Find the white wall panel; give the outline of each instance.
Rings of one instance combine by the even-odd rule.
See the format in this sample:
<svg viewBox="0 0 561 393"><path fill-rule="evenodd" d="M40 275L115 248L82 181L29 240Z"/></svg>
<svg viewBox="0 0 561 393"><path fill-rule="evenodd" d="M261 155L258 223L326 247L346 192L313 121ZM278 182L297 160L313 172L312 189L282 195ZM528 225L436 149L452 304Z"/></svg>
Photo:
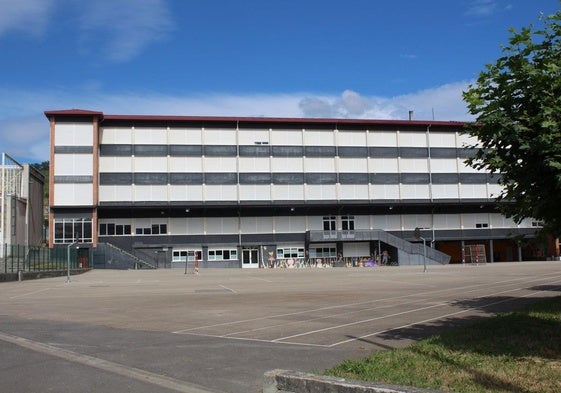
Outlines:
<svg viewBox="0 0 561 393"><path fill-rule="evenodd" d="M306 130L304 133L304 144L308 146L335 146L334 135L334 131L330 131L326 130L325 131L313 130Z"/></svg>
<svg viewBox="0 0 561 393"><path fill-rule="evenodd" d="M399 146L404 147L427 147L426 132L400 132L398 135L398 140Z"/></svg>
<svg viewBox="0 0 561 393"><path fill-rule="evenodd" d="M331 185L327 184L325 185L307 185L306 188L306 197L305 195L306 200L336 200L337 198L336 189L336 185Z"/></svg>
<svg viewBox="0 0 561 393"><path fill-rule="evenodd" d="M304 159L305 163L304 164L306 172L336 172L335 158L325 158L307 157Z"/></svg>
<svg viewBox="0 0 561 393"><path fill-rule="evenodd" d="M339 190L339 195L340 199L348 200L352 200L356 199L365 200L369 199L369 193L368 195L369 186L366 184L357 185L351 184L343 184L345 185L340 185Z"/></svg>
<svg viewBox="0 0 561 393"><path fill-rule="evenodd" d="M429 184L401 184L401 199L429 199Z"/></svg>
<svg viewBox="0 0 561 393"><path fill-rule="evenodd" d="M114 185L100 185L99 188L99 193L98 197L100 202L109 202L120 201L129 202L133 200L133 187L129 186L121 185L122 186Z"/></svg>
<svg viewBox="0 0 561 393"><path fill-rule="evenodd" d="M170 201L203 201L203 192L202 194L203 186L201 185L170 185L169 188Z"/></svg>
<svg viewBox="0 0 561 393"><path fill-rule="evenodd" d="M458 163L458 171L461 173L485 173L485 171L476 169L473 168L464 163L464 162L461 158Z"/></svg>
<svg viewBox="0 0 561 393"><path fill-rule="evenodd" d="M339 172L362 173L368 173L367 159L365 158L339 158Z"/></svg>
<svg viewBox="0 0 561 393"><path fill-rule="evenodd" d="M272 185L272 192L273 190L272 200L281 200L296 201L300 201L304 200L304 185Z"/></svg>
<svg viewBox="0 0 561 393"><path fill-rule="evenodd" d="M238 217L206 217L206 234L233 234L238 233Z"/></svg>
<svg viewBox="0 0 561 393"><path fill-rule="evenodd" d="M458 173L457 163L457 159L436 159L432 158L430 161L431 169L432 173Z"/></svg>
<svg viewBox="0 0 561 393"><path fill-rule="evenodd" d="M93 203L93 184L79 184L55 183L54 188L54 204L58 206L91 206Z"/></svg>
<svg viewBox="0 0 561 393"><path fill-rule="evenodd" d="M203 188L204 196L206 201L237 201L237 185L205 185Z"/></svg>
<svg viewBox="0 0 561 393"><path fill-rule="evenodd" d="M306 216L279 216L274 218L274 231L277 233L300 233L306 231Z"/></svg>
<svg viewBox="0 0 561 393"><path fill-rule="evenodd" d="M283 130L273 129L271 136L271 144L278 146L288 145L291 146L302 146L302 130Z"/></svg>
<svg viewBox="0 0 561 393"><path fill-rule="evenodd" d="M429 139L431 147L456 147L456 132L429 132Z"/></svg>
<svg viewBox="0 0 561 393"><path fill-rule="evenodd" d="M501 194L504 189L504 187L500 185L496 184L488 184L488 188L489 198L493 198L492 199L496 198Z"/></svg>
<svg viewBox="0 0 561 393"><path fill-rule="evenodd" d="M205 172L236 172L237 164L237 157L205 157L203 160L203 167Z"/></svg>
<svg viewBox="0 0 561 393"><path fill-rule="evenodd" d="M355 229L358 230L366 230L370 229L370 216L365 215L361 215L359 216L355 216Z"/></svg>
<svg viewBox="0 0 561 393"><path fill-rule="evenodd" d="M478 145L478 139L467 134L459 134L457 135L458 147L466 147L474 145Z"/></svg>
<svg viewBox="0 0 561 393"><path fill-rule="evenodd" d="M168 157L134 157L133 165L134 167L134 172L168 172Z"/></svg>
<svg viewBox="0 0 561 393"><path fill-rule="evenodd" d="M251 145L258 144L269 143L269 130L245 129L240 129L238 132L238 141L239 145Z"/></svg>
<svg viewBox="0 0 561 393"><path fill-rule="evenodd" d="M368 257L370 254L370 244L367 242L351 242L347 243L343 243L343 257Z"/></svg>
<svg viewBox="0 0 561 393"><path fill-rule="evenodd" d="M436 214L434 217L434 229L461 229L461 218L460 214Z"/></svg>
<svg viewBox="0 0 561 393"><path fill-rule="evenodd" d="M428 159L424 159L420 158L419 159L409 158L402 158L399 162L401 172L406 173L428 173Z"/></svg>
<svg viewBox="0 0 561 393"><path fill-rule="evenodd" d="M123 173L132 172L132 157L99 157L99 169L100 173L107 172L121 172Z"/></svg>
<svg viewBox="0 0 561 393"><path fill-rule="evenodd" d="M459 189L457 184L432 184L432 193L433 199L459 199Z"/></svg>
<svg viewBox="0 0 561 393"><path fill-rule="evenodd" d="M430 214L422 215L417 215L412 214L412 215L402 215L403 229L406 230L412 230L416 228L432 228L432 218Z"/></svg>
<svg viewBox="0 0 561 393"><path fill-rule="evenodd" d="M100 144L132 144L132 130L130 127L126 128L125 127L121 128L112 128L102 127L100 134Z"/></svg>
<svg viewBox="0 0 561 393"><path fill-rule="evenodd" d="M369 158L370 166L370 171L374 173L398 173L398 158Z"/></svg>
<svg viewBox="0 0 561 393"><path fill-rule="evenodd" d="M55 154L54 163L55 176L72 175L82 175L93 176L93 154Z"/></svg>
<svg viewBox="0 0 561 393"><path fill-rule="evenodd" d="M360 147L366 146L367 139L366 136L366 131L338 131L338 145L341 146L362 146Z"/></svg>
<svg viewBox="0 0 561 393"><path fill-rule="evenodd" d="M199 128L171 128L168 132L169 143L179 145L198 145L202 144L201 129Z"/></svg>
<svg viewBox="0 0 561 393"><path fill-rule="evenodd" d="M484 184L460 184L460 198L465 199L471 199L475 198L480 199L484 199L488 198L487 191L487 186Z"/></svg>
<svg viewBox="0 0 561 393"><path fill-rule="evenodd" d="M394 230L401 230L401 215L384 215L378 216L378 215L373 217L373 229Z"/></svg>
<svg viewBox="0 0 561 393"><path fill-rule="evenodd" d="M205 129L203 132L203 140L205 145L236 145L236 129Z"/></svg>
<svg viewBox="0 0 561 393"><path fill-rule="evenodd" d="M273 157L271 164L272 168L272 172L303 172L303 159L300 157Z"/></svg>
<svg viewBox="0 0 561 393"><path fill-rule="evenodd" d="M270 172L270 157L239 157L239 172Z"/></svg>
<svg viewBox="0 0 561 393"><path fill-rule="evenodd" d="M462 220L463 228L466 229L476 229L476 224L484 223L489 224L489 214L485 213L480 213L478 214L462 214Z"/></svg>
<svg viewBox="0 0 561 393"><path fill-rule="evenodd" d="M506 218L504 215L496 213L491 213L490 215L489 213L491 227L496 228L515 228L518 226L514 221L514 220L510 218Z"/></svg>
<svg viewBox="0 0 561 393"><path fill-rule="evenodd" d="M368 146L389 147L393 147L397 146L397 135L395 132L377 131L370 131L368 135Z"/></svg>
<svg viewBox="0 0 561 393"><path fill-rule="evenodd" d="M199 235L204 233L204 217L179 217L177 218L169 218L169 230L172 235Z"/></svg>
<svg viewBox="0 0 561 393"><path fill-rule="evenodd" d="M168 185L136 185L134 188L134 201L168 201Z"/></svg>
<svg viewBox="0 0 561 393"><path fill-rule="evenodd" d="M271 194L270 185L239 185L239 199L243 201L267 201L271 199Z"/></svg>
<svg viewBox="0 0 561 393"><path fill-rule="evenodd" d="M323 220L322 216L309 216L308 218L308 222L309 230L323 230ZM311 248L311 243L310 246Z"/></svg>
<svg viewBox="0 0 561 393"><path fill-rule="evenodd" d="M137 144L152 144L163 145L167 144L167 128L148 128L140 127L134 129L133 133L134 143Z"/></svg>
<svg viewBox="0 0 561 393"><path fill-rule="evenodd" d="M396 185L390 184L370 184L370 199L378 199L382 200L387 199L399 199L399 185L395 184Z"/></svg>
<svg viewBox="0 0 561 393"><path fill-rule="evenodd" d="M202 157L169 157L169 172L179 172L198 173L202 172Z"/></svg>
<svg viewBox="0 0 561 393"><path fill-rule="evenodd" d="M56 123L54 142L56 146L93 146L93 123Z"/></svg>
<svg viewBox="0 0 561 393"><path fill-rule="evenodd" d="M241 217L241 223L242 233L264 233L268 234L272 233L273 229L273 217Z"/></svg>

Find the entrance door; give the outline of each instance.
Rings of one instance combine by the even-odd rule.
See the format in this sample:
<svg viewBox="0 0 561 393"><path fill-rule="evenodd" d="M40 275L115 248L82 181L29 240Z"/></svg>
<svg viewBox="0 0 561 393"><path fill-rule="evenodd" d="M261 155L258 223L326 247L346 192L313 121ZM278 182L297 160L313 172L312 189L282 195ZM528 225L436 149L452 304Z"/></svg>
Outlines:
<svg viewBox="0 0 561 393"><path fill-rule="evenodd" d="M243 249L242 250L242 268L258 268L259 266L259 250L256 248L245 248Z"/></svg>

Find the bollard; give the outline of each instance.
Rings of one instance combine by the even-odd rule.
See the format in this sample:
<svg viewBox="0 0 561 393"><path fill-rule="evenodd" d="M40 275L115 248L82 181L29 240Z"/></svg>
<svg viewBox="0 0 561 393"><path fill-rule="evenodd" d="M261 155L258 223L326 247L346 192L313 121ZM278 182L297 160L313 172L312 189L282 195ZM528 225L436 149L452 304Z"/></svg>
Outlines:
<svg viewBox="0 0 561 393"><path fill-rule="evenodd" d="M23 281L23 272L22 270L18 270L18 281Z"/></svg>

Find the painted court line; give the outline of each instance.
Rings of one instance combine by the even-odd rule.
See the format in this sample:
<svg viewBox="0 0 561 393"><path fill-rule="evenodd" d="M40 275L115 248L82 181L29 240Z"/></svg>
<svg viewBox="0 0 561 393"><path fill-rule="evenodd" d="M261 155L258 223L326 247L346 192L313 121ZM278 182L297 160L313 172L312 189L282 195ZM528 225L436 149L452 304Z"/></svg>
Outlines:
<svg viewBox="0 0 561 393"><path fill-rule="evenodd" d="M78 353L21 337L0 332L0 340L14 344L31 350L60 358L75 363L77 363L129 378L179 392L192 393L216 393L200 386L155 373L90 356Z"/></svg>
<svg viewBox="0 0 561 393"><path fill-rule="evenodd" d="M16 299L33 295L39 293L47 291L52 289L54 288L48 287L50 288L46 288L23 294L10 297L10 299Z"/></svg>

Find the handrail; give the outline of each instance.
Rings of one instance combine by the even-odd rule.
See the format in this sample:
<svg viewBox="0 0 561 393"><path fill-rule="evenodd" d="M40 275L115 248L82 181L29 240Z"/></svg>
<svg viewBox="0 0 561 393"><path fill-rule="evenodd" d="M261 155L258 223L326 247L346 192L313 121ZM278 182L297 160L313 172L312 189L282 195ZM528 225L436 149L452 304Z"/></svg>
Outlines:
<svg viewBox="0 0 561 393"><path fill-rule="evenodd" d="M106 242L105 244L118 251L130 257L136 261L153 269L157 269L157 267L151 263L148 262L125 250L109 242Z"/></svg>

